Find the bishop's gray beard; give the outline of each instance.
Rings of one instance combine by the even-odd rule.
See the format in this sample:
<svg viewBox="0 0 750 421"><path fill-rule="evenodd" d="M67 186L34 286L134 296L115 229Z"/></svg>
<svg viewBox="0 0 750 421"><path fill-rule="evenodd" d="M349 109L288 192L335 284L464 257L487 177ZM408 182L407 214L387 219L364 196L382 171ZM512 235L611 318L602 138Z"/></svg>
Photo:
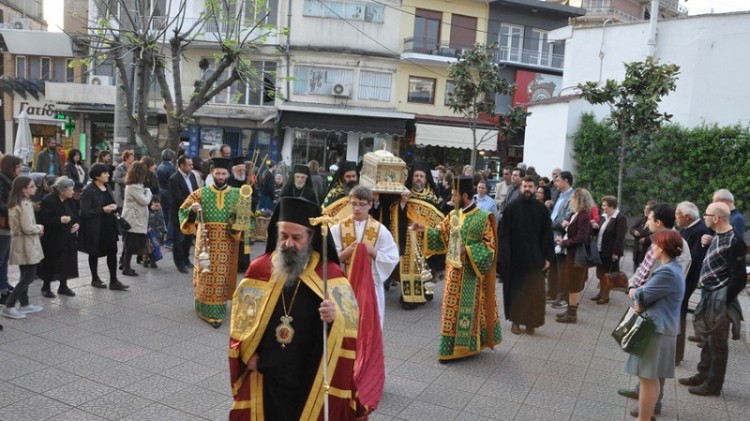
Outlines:
<svg viewBox="0 0 750 421"><path fill-rule="evenodd" d="M424 190L425 184L420 182L415 182L413 185L413 189L415 192L420 193Z"/></svg>
<svg viewBox="0 0 750 421"><path fill-rule="evenodd" d="M285 281L285 288L290 287L295 287L300 276L305 269L308 263L312 253L312 245L308 245L306 249L298 252L294 247L285 247L281 244L278 244L275 252L272 257L272 268L273 272L281 276Z"/></svg>
<svg viewBox="0 0 750 421"><path fill-rule="evenodd" d="M294 186L298 189L301 189L305 186L305 182L303 182L299 184L296 183L298 182L294 182Z"/></svg>

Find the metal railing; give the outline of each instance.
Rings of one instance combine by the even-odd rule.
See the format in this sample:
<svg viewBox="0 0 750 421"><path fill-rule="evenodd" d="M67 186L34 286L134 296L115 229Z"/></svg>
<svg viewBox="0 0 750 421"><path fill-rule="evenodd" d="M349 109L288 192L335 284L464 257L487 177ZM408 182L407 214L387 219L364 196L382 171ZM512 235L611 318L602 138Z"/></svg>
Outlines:
<svg viewBox="0 0 750 421"><path fill-rule="evenodd" d="M465 50L473 49L473 45L454 44L446 41L442 41L421 37L411 37L405 39L403 51L406 53L412 52L444 57L458 58Z"/></svg>
<svg viewBox="0 0 750 421"><path fill-rule="evenodd" d="M562 70L564 65L564 54L555 54L547 52L541 52L537 50L505 47L501 47L494 50L494 57L496 62L516 63Z"/></svg>

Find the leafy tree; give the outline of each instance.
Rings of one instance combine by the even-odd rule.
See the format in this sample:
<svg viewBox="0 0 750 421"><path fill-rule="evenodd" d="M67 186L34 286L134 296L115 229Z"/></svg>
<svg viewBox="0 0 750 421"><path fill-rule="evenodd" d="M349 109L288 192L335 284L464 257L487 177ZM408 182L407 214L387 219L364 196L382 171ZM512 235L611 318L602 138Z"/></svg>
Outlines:
<svg viewBox="0 0 750 421"><path fill-rule="evenodd" d="M162 146L176 150L179 144L179 136L198 110L215 96L236 83L258 86L263 77L249 59L276 28L265 21L269 13L265 0L250 2L240 0L204 0L204 10L196 16L189 6L196 3L185 0L168 0L164 3L153 0L99 0L95 2L99 17L88 29L88 56L82 60L87 64L109 62L115 67L118 74L118 87L128 99L124 105L128 111L130 129L135 131L151 154L157 156ZM185 51L198 42L204 47L214 49L213 63L201 60L202 78L194 83L192 93L186 98L183 93L183 68L186 64ZM148 130L147 117L155 112L148 109L150 88L153 83L157 85L166 112L168 140L166 145L159 145ZM129 70L131 66L135 69L132 81ZM160 2L169 10L158 10ZM244 9L255 6L253 11Z"/></svg>
<svg viewBox="0 0 750 421"><path fill-rule="evenodd" d="M472 132L473 139L470 165L476 168L476 153L480 145L486 141L496 141L496 139L477 139L477 126L479 115L484 114L495 118L495 95L512 95L515 91L515 86L505 79L499 76L497 64L494 60L495 47L476 44L472 49L464 51L456 62L450 64L448 73L454 84L454 90L448 94L450 109L454 112L462 115ZM521 107L514 107L500 121L498 129L505 135L510 136L516 135L525 125L526 118L529 114Z"/></svg>
<svg viewBox="0 0 750 421"><path fill-rule="evenodd" d="M607 104L610 108L610 120L620 134L620 142L618 154L618 171L617 194L618 202L622 199L623 182L629 151L637 146L643 138L660 127L661 122L671 120L671 114L659 112L659 104L664 96L675 90L679 66L672 64L661 64L653 57L648 57L645 62L633 62L625 64L625 78L621 83L609 78L601 87L600 82L587 82L578 86L584 99L593 104Z"/></svg>

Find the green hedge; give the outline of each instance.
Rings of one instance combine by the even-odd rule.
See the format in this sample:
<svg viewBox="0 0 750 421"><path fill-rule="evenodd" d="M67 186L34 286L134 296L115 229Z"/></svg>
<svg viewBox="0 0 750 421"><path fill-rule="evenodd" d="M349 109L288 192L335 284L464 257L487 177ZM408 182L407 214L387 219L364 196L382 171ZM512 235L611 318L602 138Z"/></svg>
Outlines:
<svg viewBox="0 0 750 421"><path fill-rule="evenodd" d="M702 211L710 201L713 192L720 188L727 188L735 195L736 207L746 214L750 203L750 128L738 126L722 127L704 125L690 129L672 124L665 124L649 138L640 139L628 152L623 187L622 210L628 214L639 214L646 201L653 199L673 204L686 200L694 202ZM619 134L610 123L597 121L592 114L583 114L580 128L574 136L574 157L577 162L575 185L590 188L595 199L606 195L617 195L617 153L620 142Z"/></svg>

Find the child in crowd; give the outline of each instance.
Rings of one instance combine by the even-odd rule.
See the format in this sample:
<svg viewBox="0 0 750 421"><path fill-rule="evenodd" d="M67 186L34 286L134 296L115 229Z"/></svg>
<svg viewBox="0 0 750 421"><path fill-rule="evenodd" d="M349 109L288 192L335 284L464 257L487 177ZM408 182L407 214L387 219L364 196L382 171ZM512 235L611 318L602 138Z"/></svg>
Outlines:
<svg viewBox="0 0 750 421"><path fill-rule="evenodd" d="M13 181L8 200L8 218L11 236L9 264L20 266L20 279L13 291L7 299L5 307L1 313L4 317L14 319L25 319L27 314L43 311L43 307L35 305L29 303L28 288L37 276L37 266L44 257L40 239L44 232L44 226L36 224L34 208L31 198L36 192L37 187L32 178L25 176L18 176ZM16 302L20 302L20 307L16 308Z"/></svg>
<svg viewBox="0 0 750 421"><path fill-rule="evenodd" d="M153 248L148 248L154 250L148 255L144 255L142 258L143 266L146 267L157 268L156 262L163 258L160 246L163 245L166 238L167 232L160 199L159 196L153 196L151 203L149 206L149 219L148 240L153 244Z"/></svg>

